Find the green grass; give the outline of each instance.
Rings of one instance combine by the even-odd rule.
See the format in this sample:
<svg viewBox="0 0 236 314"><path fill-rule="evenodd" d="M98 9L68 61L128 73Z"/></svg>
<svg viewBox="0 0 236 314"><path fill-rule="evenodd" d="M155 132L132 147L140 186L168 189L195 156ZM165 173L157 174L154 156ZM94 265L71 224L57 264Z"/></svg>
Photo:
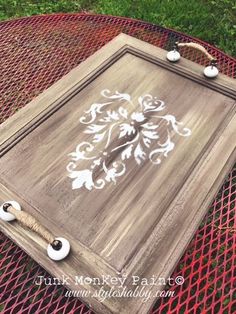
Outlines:
<svg viewBox="0 0 236 314"><path fill-rule="evenodd" d="M80 0L76 1L54 0L35 1L7 0L0 0L0 20L24 16L28 16L38 14L60 12L78 12L82 10L97 13L131 17L157 24L165 27L172 28L199 38L213 44L232 56L236 56L236 0L143 0Z"/></svg>

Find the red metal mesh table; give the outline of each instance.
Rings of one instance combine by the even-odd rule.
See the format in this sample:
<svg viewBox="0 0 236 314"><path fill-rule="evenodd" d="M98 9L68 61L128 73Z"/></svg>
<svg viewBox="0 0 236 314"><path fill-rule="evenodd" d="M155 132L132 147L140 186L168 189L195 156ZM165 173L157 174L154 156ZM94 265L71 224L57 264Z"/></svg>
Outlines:
<svg viewBox="0 0 236 314"><path fill-rule="evenodd" d="M236 60L206 43L183 34L151 24L131 19L108 16L84 14L58 14L37 16L4 22L0 22L0 71L1 75L0 86L0 124L40 93L121 32L131 35L167 50L171 48L175 41L192 41L200 43L207 48L210 53L217 58L220 71L231 77L236 77ZM159 298L151 313L236 313L236 265L235 250L236 234L235 230L236 224L236 164L209 208L208 213L202 223L177 266L172 277L183 276L185 280L183 285L175 285L167 288L175 293L173 298ZM39 275L50 277L40 266L4 235L0 233L0 313L93 313L77 299L65 297L66 288L60 286L38 286L33 283ZM203 65L208 61L196 52L186 49L181 53L184 57Z"/></svg>

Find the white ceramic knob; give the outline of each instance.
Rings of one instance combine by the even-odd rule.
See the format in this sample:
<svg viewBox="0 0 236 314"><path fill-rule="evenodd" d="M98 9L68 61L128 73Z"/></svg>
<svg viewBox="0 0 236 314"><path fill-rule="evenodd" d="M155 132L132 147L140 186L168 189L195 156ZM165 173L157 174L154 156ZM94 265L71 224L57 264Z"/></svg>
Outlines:
<svg viewBox="0 0 236 314"><path fill-rule="evenodd" d="M207 66L204 70L204 75L209 78L213 78L217 76L219 72L217 68L217 67L210 65L211 66Z"/></svg>
<svg viewBox="0 0 236 314"><path fill-rule="evenodd" d="M50 259L55 260L53 261L58 261L62 260L66 257L67 257L70 251L70 244L68 240L64 238L60 237L55 238L55 240L57 240L61 242L61 247L58 249L53 248L53 247L50 243L47 248L47 253Z"/></svg>
<svg viewBox="0 0 236 314"><path fill-rule="evenodd" d="M5 202L1 205L0 210L0 218L5 221L11 221L15 220L15 216L12 214L8 212L3 209L4 204L7 204L8 203L12 205L12 207L13 207L17 210L21 211L21 207L19 203L15 201L8 201L6 202Z"/></svg>
<svg viewBox="0 0 236 314"><path fill-rule="evenodd" d="M172 62L175 62L179 60L180 58L180 53L176 50L171 50L173 51L169 51L167 54L167 59Z"/></svg>

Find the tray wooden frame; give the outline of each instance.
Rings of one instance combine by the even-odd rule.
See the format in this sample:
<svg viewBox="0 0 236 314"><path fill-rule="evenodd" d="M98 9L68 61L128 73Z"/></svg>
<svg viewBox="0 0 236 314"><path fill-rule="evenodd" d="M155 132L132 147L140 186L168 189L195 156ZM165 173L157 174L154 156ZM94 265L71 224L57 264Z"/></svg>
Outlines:
<svg viewBox="0 0 236 314"><path fill-rule="evenodd" d="M96 277L104 273L113 276L120 276L124 274L145 274L146 277L155 274L167 278L171 273L205 214L209 204L236 160L235 143L236 125L235 103L230 113L215 135L214 139L202 154L201 158L162 218L163 226L155 230L130 263L119 273L101 258L81 244L71 239L69 235L64 235L71 241L72 251L69 258L59 263L54 262L45 257L45 242L35 234L25 229L16 222L8 223L0 221L0 229L21 247L50 273L55 277L62 278L65 274L70 277L72 284L67 288L72 289L78 288L73 282L78 273L85 276ZM0 126L0 158L4 155L22 139L61 107L76 93L82 89L107 68L127 52L133 54L201 84L219 92L236 100L236 84L234 80L220 74L218 78L213 80L206 79L202 74L203 68L189 60L183 59L176 64L169 63L166 59L166 51L126 35L122 33L69 73ZM99 313L147 313L156 299L152 299L145 303L132 299L109 298L102 302L95 298L87 297L81 299ZM166 260L159 262L157 248L164 249L161 244L165 239L167 233L171 234L175 228L175 220L178 215L183 215L183 224L177 236L175 249L166 254ZM9 190L7 186L0 178L0 202L9 199L14 199L27 208L28 204L21 200L14 191ZM96 287L88 285L83 288L93 292ZM161 287L152 286L153 292ZM187 207L192 209L187 215ZM53 226L54 231L58 228ZM62 233L58 229L58 234ZM145 258L141 257L145 254Z"/></svg>

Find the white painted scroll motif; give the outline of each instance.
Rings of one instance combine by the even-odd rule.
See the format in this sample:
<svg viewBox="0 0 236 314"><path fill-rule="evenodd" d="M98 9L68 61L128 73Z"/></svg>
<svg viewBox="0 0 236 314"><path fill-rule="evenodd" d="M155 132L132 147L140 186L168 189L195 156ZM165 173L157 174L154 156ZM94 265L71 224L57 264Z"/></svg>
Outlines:
<svg viewBox="0 0 236 314"><path fill-rule="evenodd" d="M72 189L79 189L83 187L89 190L96 189L102 189L107 183L111 183L115 184L119 178L125 174L127 170L127 161L131 159L139 166L145 161L148 161L155 165L161 164L163 158L167 158L170 152L174 149L175 145L174 140L175 136L187 137L191 135L191 130L183 126L182 122L177 121L174 115L166 114L161 114L166 108L165 102L149 94L138 97L138 110L135 112L135 106L129 94L116 92L112 94L107 88L100 93L104 98L104 102L98 103L93 103L80 119L80 123L86 125L84 132L91 136L91 140L79 143L73 152L69 154L70 160L67 166L68 175L72 180ZM117 110L111 109L112 104L114 108L114 103L117 103ZM88 167L82 168L86 159ZM163 125L165 125L165 134L163 134ZM160 134L160 126L161 124L162 133ZM133 108L133 110L128 110L125 108ZM114 134L117 140L114 142Z"/></svg>

